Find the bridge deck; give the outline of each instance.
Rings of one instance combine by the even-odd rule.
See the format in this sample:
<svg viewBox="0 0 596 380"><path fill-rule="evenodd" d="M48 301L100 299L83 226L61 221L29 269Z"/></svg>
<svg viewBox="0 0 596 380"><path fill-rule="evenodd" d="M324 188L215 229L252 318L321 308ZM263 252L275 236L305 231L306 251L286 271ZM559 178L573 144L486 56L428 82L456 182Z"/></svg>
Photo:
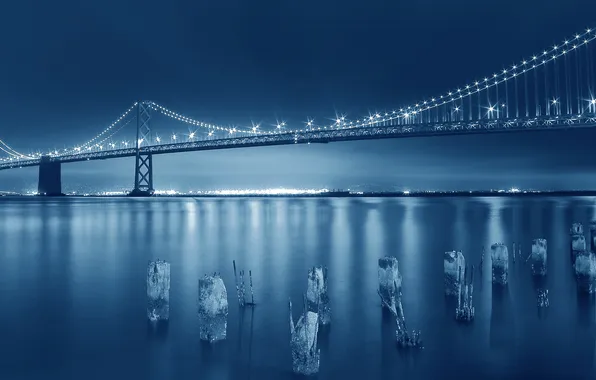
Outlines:
<svg viewBox="0 0 596 380"><path fill-rule="evenodd" d="M314 143L324 143L373 139L380 139L458 135L489 133L497 133L588 128L596 127L596 113L577 115L549 116L535 118L499 119L404 125L372 126L367 127L326 130L317 130L295 133L282 133L206 140L169 144L145 146L140 149L141 153L162 154L207 150L279 145ZM136 148L86 152L72 155L56 156L50 157L51 161L65 163L92 160L100 160L124 157L131 157L136 155ZM0 170L39 165L40 158L0 163Z"/></svg>

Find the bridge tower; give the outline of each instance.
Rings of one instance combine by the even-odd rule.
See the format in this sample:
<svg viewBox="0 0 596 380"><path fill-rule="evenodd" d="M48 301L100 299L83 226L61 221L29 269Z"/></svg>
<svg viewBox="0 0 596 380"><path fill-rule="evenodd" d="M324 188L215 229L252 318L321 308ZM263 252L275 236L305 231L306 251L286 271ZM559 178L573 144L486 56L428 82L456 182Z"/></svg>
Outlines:
<svg viewBox="0 0 596 380"><path fill-rule="evenodd" d="M151 115L149 106L140 100L137 104L137 137L136 146L135 169L135 179L134 188L129 194L129 196L152 196L154 192L153 183L152 160L152 153L142 153L140 149L143 142L151 143L151 132L150 125Z"/></svg>
<svg viewBox="0 0 596 380"><path fill-rule="evenodd" d="M38 195L45 196L57 196L64 195L61 191L61 163L57 161L52 161L50 156L45 155L41 157L39 167L38 190Z"/></svg>

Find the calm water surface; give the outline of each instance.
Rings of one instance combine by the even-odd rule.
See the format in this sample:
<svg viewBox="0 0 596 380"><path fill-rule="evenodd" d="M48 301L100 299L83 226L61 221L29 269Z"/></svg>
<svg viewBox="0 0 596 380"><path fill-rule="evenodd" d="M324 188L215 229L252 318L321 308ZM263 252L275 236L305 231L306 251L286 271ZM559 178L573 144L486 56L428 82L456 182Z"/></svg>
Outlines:
<svg viewBox="0 0 596 380"><path fill-rule="evenodd" d="M463 378L513 379L539 375L544 378L593 379L596 373L595 309L592 299L577 296L569 256L569 228L573 221L587 223L596 216L595 198L291 199L5 199L0 200L0 379L292 379L289 340L288 298L298 305L306 288L308 267L321 264L329 268L332 321L330 330L320 332L321 363L319 379L455 379L461 371ZM468 262L479 264L482 249L497 241L522 243L522 256L527 257L533 237L548 239L548 285L551 308L539 314L529 264L510 262L510 285L503 294L491 291L489 259L485 260L483 277L477 271L475 282L476 319L471 326L461 326L454 321L454 303L443 296L443 252L461 248ZM425 350L408 353L398 351L394 342L394 323L383 315L377 293L377 259L385 255L396 255L404 279L403 304L408 327L422 330ZM212 345L200 343L197 312L197 280L202 274L220 272L227 286L229 303L228 340ZM146 262L158 258L171 262L171 314L168 329L151 331L146 321ZM236 303L232 262L235 258L238 267L252 270L257 308L241 312Z"/></svg>

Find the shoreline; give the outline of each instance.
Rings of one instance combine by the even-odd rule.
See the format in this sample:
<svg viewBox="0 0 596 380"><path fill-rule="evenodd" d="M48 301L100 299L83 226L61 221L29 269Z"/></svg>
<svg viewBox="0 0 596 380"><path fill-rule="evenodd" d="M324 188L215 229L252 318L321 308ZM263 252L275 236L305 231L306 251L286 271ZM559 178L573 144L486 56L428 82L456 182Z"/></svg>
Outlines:
<svg viewBox="0 0 596 380"><path fill-rule="evenodd" d="M314 194L203 194L177 194L173 195L159 194L151 196L154 198L420 198L475 197L530 197L553 196L565 197L574 196L596 196L596 190L565 190L563 191L528 191L510 192L488 191L465 191L443 192L412 192L408 193L398 192L362 192L332 191L324 193ZM120 195L95 195L97 194L79 195L44 196L13 194L0 195L1 198L41 197L46 198L50 197L71 198L77 197L92 198L129 198L129 196L124 194Z"/></svg>

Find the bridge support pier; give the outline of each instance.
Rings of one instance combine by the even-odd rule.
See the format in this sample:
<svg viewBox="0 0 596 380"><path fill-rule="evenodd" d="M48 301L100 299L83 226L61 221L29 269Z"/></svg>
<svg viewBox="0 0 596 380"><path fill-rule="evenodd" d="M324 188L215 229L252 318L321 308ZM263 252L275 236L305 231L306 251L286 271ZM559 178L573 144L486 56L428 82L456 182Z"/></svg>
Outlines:
<svg viewBox="0 0 596 380"><path fill-rule="evenodd" d="M137 102L137 139L135 163L135 180L134 189L128 194L129 196L142 197L152 196L154 194L152 170L152 154L145 154L141 153L140 148L142 143L151 144L150 118L151 120L150 107L142 102Z"/></svg>
<svg viewBox="0 0 596 380"><path fill-rule="evenodd" d="M42 156L40 160L39 168L38 191L38 195L43 196L59 196L64 195L61 191L61 162L51 161L50 156Z"/></svg>
<svg viewBox="0 0 596 380"><path fill-rule="evenodd" d="M152 157L151 153L146 155L137 155L135 169L135 186L133 190L127 195L131 196L142 197L152 196L154 192L153 184L152 169Z"/></svg>

